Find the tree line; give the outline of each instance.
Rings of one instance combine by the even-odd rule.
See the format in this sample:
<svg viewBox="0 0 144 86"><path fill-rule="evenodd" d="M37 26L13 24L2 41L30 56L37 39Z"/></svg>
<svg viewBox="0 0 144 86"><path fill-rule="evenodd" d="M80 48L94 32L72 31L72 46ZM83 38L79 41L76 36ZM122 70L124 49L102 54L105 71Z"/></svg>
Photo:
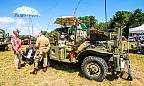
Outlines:
<svg viewBox="0 0 144 86"><path fill-rule="evenodd" d="M118 11L114 14L112 18L110 18L108 22L99 22L98 24L98 20L93 16L89 16L79 17L79 20L80 18L83 22L84 23L85 23L88 28L94 27L94 28L99 30L110 29L114 29L121 28L123 31L123 35L126 37L128 37L129 29L130 28L139 26L143 24L144 24L144 13L141 9L137 9L131 12L129 11Z"/></svg>

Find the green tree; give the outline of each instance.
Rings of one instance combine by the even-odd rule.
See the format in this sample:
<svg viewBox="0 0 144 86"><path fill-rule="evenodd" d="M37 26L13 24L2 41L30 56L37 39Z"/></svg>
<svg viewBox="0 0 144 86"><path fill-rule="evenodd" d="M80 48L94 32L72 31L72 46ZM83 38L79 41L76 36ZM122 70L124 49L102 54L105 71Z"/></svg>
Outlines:
<svg viewBox="0 0 144 86"><path fill-rule="evenodd" d="M112 19L111 20L110 25L109 23L108 28L113 28L111 29L118 28L122 28L123 30L123 35L126 37L128 37L129 32L129 28L136 27L141 25L144 24L144 14L141 9L137 9L132 12L124 11L120 11L116 12Z"/></svg>
<svg viewBox="0 0 144 86"><path fill-rule="evenodd" d="M58 31L53 31L49 32L46 32L46 37L50 36L51 35L55 35L59 33Z"/></svg>
<svg viewBox="0 0 144 86"><path fill-rule="evenodd" d="M24 38L24 35L19 35L19 38L22 40L24 40L25 36Z"/></svg>
<svg viewBox="0 0 144 86"><path fill-rule="evenodd" d="M129 30L129 28L136 27L141 25L144 24L144 14L141 9L138 9L134 10L130 16L126 26L123 31L123 35L128 38Z"/></svg>
<svg viewBox="0 0 144 86"><path fill-rule="evenodd" d="M79 17L78 19L82 20L83 24L84 22L85 24L88 28L94 27L95 29L98 22L97 19L93 16L85 16L83 17Z"/></svg>
<svg viewBox="0 0 144 86"><path fill-rule="evenodd" d="M109 27L110 28L114 28L118 27L125 28L128 22L130 17L132 14L131 12L125 11L118 11L118 13L117 11L111 20Z"/></svg>
<svg viewBox="0 0 144 86"><path fill-rule="evenodd" d="M123 30L123 35L126 37L128 37L129 29L129 20L132 14L132 12L126 11L117 11L113 17L112 19L111 17L111 21L109 23L108 28L110 29L114 29L119 28Z"/></svg>
<svg viewBox="0 0 144 86"><path fill-rule="evenodd" d="M132 27L136 27L141 25L144 24L144 14L141 9L138 9L134 10L134 11L130 17L129 20L129 26Z"/></svg>
<svg viewBox="0 0 144 86"><path fill-rule="evenodd" d="M99 22L96 26L96 29L101 30L103 30L107 28L107 23L100 22L100 24Z"/></svg>

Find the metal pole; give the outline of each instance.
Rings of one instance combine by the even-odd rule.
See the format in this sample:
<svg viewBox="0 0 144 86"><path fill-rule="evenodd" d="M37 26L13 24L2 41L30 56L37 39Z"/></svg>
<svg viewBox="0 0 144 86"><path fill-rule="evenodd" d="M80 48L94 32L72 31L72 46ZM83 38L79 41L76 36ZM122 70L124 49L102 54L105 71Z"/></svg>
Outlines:
<svg viewBox="0 0 144 86"><path fill-rule="evenodd" d="M29 15L29 20L32 26L32 37L33 35L33 25L32 20ZM31 43L31 34L30 36L30 45Z"/></svg>
<svg viewBox="0 0 144 86"><path fill-rule="evenodd" d="M105 1L105 22L107 22L107 4L106 0Z"/></svg>

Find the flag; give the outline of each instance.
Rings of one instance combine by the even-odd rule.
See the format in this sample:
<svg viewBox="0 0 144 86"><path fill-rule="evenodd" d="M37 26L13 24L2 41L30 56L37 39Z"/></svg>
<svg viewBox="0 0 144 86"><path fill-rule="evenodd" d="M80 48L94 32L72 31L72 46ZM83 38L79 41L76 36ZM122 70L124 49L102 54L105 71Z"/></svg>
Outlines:
<svg viewBox="0 0 144 86"><path fill-rule="evenodd" d="M86 31L84 30L87 30L87 28L85 24L84 23L80 23L78 27L78 29Z"/></svg>

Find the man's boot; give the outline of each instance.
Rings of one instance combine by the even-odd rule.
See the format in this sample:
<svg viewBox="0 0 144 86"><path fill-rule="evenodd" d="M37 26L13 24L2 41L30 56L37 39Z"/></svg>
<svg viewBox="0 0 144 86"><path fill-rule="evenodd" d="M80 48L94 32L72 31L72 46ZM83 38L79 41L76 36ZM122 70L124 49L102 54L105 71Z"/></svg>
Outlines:
<svg viewBox="0 0 144 86"><path fill-rule="evenodd" d="M37 70L38 71L35 67L34 70L29 73L32 74L37 74Z"/></svg>
<svg viewBox="0 0 144 86"><path fill-rule="evenodd" d="M47 71L47 67L43 67L42 71L45 72Z"/></svg>

